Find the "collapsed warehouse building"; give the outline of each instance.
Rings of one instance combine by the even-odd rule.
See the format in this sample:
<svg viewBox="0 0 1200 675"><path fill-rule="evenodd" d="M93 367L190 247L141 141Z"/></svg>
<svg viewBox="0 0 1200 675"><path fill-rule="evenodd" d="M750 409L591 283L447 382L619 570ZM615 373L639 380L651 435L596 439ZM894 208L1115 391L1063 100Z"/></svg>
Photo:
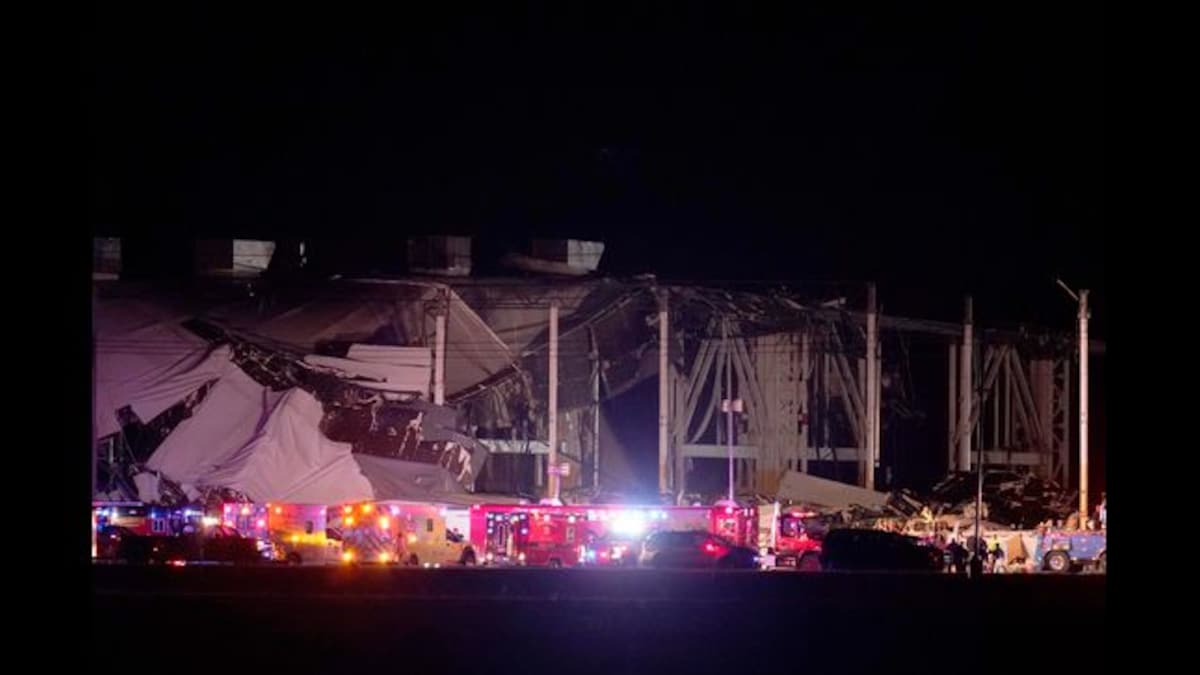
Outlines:
<svg viewBox="0 0 1200 675"><path fill-rule="evenodd" d="M808 473L818 461L856 465L858 484L873 489L882 428L910 405L900 367L881 358L884 342L907 331L936 335L948 341L952 366L961 347L958 325L890 317L849 309L845 297L808 296L782 288L728 290L642 278L616 279L595 275L602 246L565 243L510 260L524 276L472 278L458 238L427 238L442 242L448 254L430 259L428 242L410 247L415 273L403 278L280 280L243 273L208 275L175 285L124 281L108 270L94 282L96 491L101 497L183 502L226 491L256 499L328 501L505 492L583 501L624 489L619 453L605 447L601 404L655 378L660 390L657 485L665 499L691 499L688 477L696 460L734 458L734 481L740 494L775 494L788 472ZM995 427L984 462L1066 483L1070 337L978 330L967 418L955 407L948 436L949 469L969 470L974 457L959 452L964 433L987 445L987 426ZM729 424L723 400L738 401L737 424ZM258 247L247 260L263 269L271 262Z"/></svg>

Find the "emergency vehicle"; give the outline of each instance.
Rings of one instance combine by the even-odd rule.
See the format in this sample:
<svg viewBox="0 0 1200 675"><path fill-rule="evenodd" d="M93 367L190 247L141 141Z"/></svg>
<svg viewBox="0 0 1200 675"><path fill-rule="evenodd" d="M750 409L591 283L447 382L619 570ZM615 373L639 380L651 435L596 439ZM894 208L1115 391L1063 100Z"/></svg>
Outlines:
<svg viewBox="0 0 1200 675"><path fill-rule="evenodd" d="M259 504L249 503L224 503L222 507L221 525L235 529L247 536L255 537L258 549L265 559L296 565L336 563L341 559L341 543L326 537L326 505L274 503Z"/></svg>
<svg viewBox="0 0 1200 675"><path fill-rule="evenodd" d="M118 558L119 543L124 532L126 536L149 536L153 533L151 529L150 508L140 502L93 502L92 515L93 540L92 557L101 560L114 560ZM163 533L168 531L166 518L163 518L155 527Z"/></svg>
<svg viewBox="0 0 1200 675"><path fill-rule="evenodd" d="M771 510L772 518L767 539L759 549L769 561L773 558L773 566L798 569L805 571L816 571L820 569L819 555L821 551L821 541L812 521L818 514L800 509L782 508L776 503Z"/></svg>
<svg viewBox="0 0 1200 675"><path fill-rule="evenodd" d="M473 546L484 554L484 563L491 565L543 565L553 567L588 565L625 565L638 557L643 538L656 531L700 530L723 536L741 545L755 547L757 542L757 508L731 505L700 506L571 505L567 506L525 505L476 505L471 508L471 533Z"/></svg>
<svg viewBox="0 0 1200 675"><path fill-rule="evenodd" d="M182 520L203 515L199 511L174 509L163 507L155 507L139 502L94 502L93 513L96 519L98 531L113 527L121 527L136 535L147 536L159 534L166 535L171 533Z"/></svg>
<svg viewBox="0 0 1200 675"><path fill-rule="evenodd" d="M448 521L456 522L456 513L465 508L438 504L397 501L377 501L346 504L330 507L327 513L329 535L341 541L343 563L358 563L405 564L413 566L438 567L449 565L471 565L476 563L475 549L457 525L448 525Z"/></svg>
<svg viewBox="0 0 1200 675"><path fill-rule="evenodd" d="M223 526L215 519L205 517L202 511L188 507L174 508L131 502L99 503L93 508L96 536L95 558L117 562L186 564L197 563L254 563L262 559L253 539L242 535L233 528Z"/></svg>

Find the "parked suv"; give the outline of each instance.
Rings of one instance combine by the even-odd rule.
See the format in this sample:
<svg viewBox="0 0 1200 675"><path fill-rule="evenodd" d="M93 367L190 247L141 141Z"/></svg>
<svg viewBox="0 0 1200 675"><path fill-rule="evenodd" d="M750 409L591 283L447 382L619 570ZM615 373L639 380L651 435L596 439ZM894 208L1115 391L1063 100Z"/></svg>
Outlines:
<svg viewBox="0 0 1200 675"><path fill-rule="evenodd" d="M885 531L860 529L840 529L830 531L824 539L820 556L822 570L854 571L942 571L944 562L942 552L936 547L922 544L917 538Z"/></svg>
<svg viewBox="0 0 1200 675"><path fill-rule="evenodd" d="M642 567L665 568L697 568L756 569L758 565L757 551L738 545L722 537L698 530L694 531L664 531L651 534L643 543L639 563Z"/></svg>

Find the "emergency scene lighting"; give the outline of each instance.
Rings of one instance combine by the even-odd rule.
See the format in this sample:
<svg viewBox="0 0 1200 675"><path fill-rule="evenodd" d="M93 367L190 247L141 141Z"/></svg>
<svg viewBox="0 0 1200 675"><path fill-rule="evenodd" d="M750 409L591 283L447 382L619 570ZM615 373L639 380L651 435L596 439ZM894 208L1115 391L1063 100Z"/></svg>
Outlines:
<svg viewBox="0 0 1200 675"><path fill-rule="evenodd" d="M279 673L410 669L416 672L902 672L921 666L1103 672L1107 590L1107 328L1104 49L1111 28L1099 3L1029 7L982 3L762 7L604 3L581 10L430 3L363 8L97 3L83 23L84 211L93 250L88 313L54 305L90 333L88 378L90 435L53 435L52 444L90 475L89 612L97 635L121 636L127 662L226 673L266 662ZM87 669L117 667L104 649L80 652ZM18 261L52 267L57 244ZM1127 536L1116 569L1127 576L1134 538Z"/></svg>

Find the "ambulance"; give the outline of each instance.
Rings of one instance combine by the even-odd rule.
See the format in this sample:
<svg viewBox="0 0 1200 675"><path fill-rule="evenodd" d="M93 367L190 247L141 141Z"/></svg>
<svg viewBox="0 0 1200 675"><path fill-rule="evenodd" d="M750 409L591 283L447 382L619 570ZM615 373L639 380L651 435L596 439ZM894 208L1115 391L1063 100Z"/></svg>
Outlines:
<svg viewBox="0 0 1200 675"><path fill-rule="evenodd" d="M329 535L341 542L341 562L359 564L388 564L432 568L454 565L475 565L478 556L462 527L467 521L465 507L442 504L390 500L348 503L330 507L327 512Z"/></svg>
<svg viewBox="0 0 1200 675"><path fill-rule="evenodd" d="M325 505L273 502L264 504L246 503L226 503L222 505L220 524L235 529L244 535L255 538L263 557L276 562L294 565L319 565L339 562L341 558L341 543L327 536L326 527L327 509Z"/></svg>

